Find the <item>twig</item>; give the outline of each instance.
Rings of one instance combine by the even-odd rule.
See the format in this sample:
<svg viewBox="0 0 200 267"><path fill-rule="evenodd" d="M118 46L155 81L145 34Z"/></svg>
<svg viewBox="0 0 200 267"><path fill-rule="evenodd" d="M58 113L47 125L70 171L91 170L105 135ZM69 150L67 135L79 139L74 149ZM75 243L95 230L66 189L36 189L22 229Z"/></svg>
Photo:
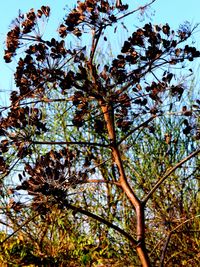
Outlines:
<svg viewBox="0 0 200 267"><path fill-rule="evenodd" d="M170 231L170 233L169 233L163 248L161 257L160 266L158 267L164 267L164 259L166 254L167 248L168 245L172 234L176 232L176 230L186 223L198 217L200 217L200 215L195 215L197 216L193 216L192 218L186 220L180 224Z"/></svg>
<svg viewBox="0 0 200 267"><path fill-rule="evenodd" d="M1 240L0 245L2 245L4 243L10 238L14 235L27 224L30 222L40 214L38 213L36 214L30 218L28 219L21 225L13 232L9 235L2 241Z"/></svg>
<svg viewBox="0 0 200 267"><path fill-rule="evenodd" d="M96 33L95 30L93 34L92 47L90 57L90 64L92 65L93 60L97 46L103 29L102 26L99 30L98 34L96 37Z"/></svg>
<svg viewBox="0 0 200 267"><path fill-rule="evenodd" d="M153 116L152 116L147 120L142 123L133 129L122 138L117 144L119 145L125 140L132 134L136 131L142 127L146 126L147 124L155 118L156 118L156 115L155 115Z"/></svg>
<svg viewBox="0 0 200 267"><path fill-rule="evenodd" d="M108 144L89 142L73 141L75 142L71 141L38 141L26 140L31 144L48 145L78 145L93 146L97 146L102 147L109 148L109 144Z"/></svg>
<svg viewBox="0 0 200 267"><path fill-rule="evenodd" d="M102 180L98 179L91 179L87 180L82 182L80 182L84 184L91 183L100 183L113 184L118 185L116 186L121 187L121 184L118 182L113 181L109 181L101 179Z"/></svg>
<svg viewBox="0 0 200 267"><path fill-rule="evenodd" d="M116 19L118 20L122 19L142 9L145 9L146 8L155 2L157 0L152 0L152 1L143 6L141 6L125 14L118 18Z"/></svg>
<svg viewBox="0 0 200 267"><path fill-rule="evenodd" d="M173 167L166 171L166 174L158 180L158 181L152 189L147 195L142 202L145 204L152 195L163 182L165 180L169 177L171 173L172 173L182 165L190 159L194 157L199 153L200 153L200 148L199 148L193 152L186 157L178 163Z"/></svg>
<svg viewBox="0 0 200 267"><path fill-rule="evenodd" d="M115 230L121 234L134 244L136 247L137 245L137 241L130 235L122 229L115 225L105 219L94 214L79 207L77 207L68 203L65 203L65 206L70 209L76 212L80 212L80 213L92 218L102 223Z"/></svg>

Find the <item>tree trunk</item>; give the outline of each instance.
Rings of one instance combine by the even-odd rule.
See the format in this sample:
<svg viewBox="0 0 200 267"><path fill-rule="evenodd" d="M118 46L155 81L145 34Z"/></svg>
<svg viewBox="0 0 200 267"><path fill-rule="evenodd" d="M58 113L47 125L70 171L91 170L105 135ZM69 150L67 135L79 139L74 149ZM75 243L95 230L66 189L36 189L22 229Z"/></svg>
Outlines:
<svg viewBox="0 0 200 267"><path fill-rule="evenodd" d="M133 207L136 213L136 232L138 244L136 248L137 253L140 259L141 263L143 267L147 267L150 266L150 262L148 256L145 245L145 223L144 210L144 206L140 200L137 197L135 193L128 183L125 173L119 149L116 143L116 138L114 125L114 121L112 107L107 105L104 103L100 102L100 105L103 112L105 121L107 126L107 129L111 143L111 146L113 159L118 168L119 172L119 181L123 190L127 196Z"/></svg>

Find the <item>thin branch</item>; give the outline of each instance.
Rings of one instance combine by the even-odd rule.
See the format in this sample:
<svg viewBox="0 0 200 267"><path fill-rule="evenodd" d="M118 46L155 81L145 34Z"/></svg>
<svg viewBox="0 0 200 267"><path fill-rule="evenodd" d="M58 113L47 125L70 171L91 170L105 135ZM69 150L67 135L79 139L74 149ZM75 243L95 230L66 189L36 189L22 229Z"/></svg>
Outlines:
<svg viewBox="0 0 200 267"><path fill-rule="evenodd" d="M110 145L109 144L105 144L90 142L86 142L76 141L78 142L74 141L75 142L71 141L35 141L29 140L27 141L31 143L30 144L48 145L76 145L93 146L97 146L102 147L109 148Z"/></svg>
<svg viewBox="0 0 200 267"><path fill-rule="evenodd" d="M183 225L192 220L196 218L200 217L200 213L199 215L196 215L184 221L177 226L173 229L170 231L173 233L175 233L177 230L178 229Z"/></svg>
<svg viewBox="0 0 200 267"><path fill-rule="evenodd" d="M138 11L146 8L155 2L157 0L152 0L152 1L143 6L139 6L139 7L121 16L117 18L117 22L118 21L132 14L137 12ZM105 25L104 26L105 29L107 26L111 26L114 24L112 23L108 23Z"/></svg>
<svg viewBox="0 0 200 267"><path fill-rule="evenodd" d="M98 34L97 35L96 37L96 33L95 30L93 34L92 47L90 57L90 64L92 65L93 60L97 46L103 29L102 26L99 30Z"/></svg>
<svg viewBox="0 0 200 267"><path fill-rule="evenodd" d="M150 254L149 252L149 256L150 258L153 253L157 248L164 240L165 238L162 237L153 248L153 250L152 248Z"/></svg>
<svg viewBox="0 0 200 267"><path fill-rule="evenodd" d="M10 170L6 170L4 174L3 172L3 176L0 177L0 181L4 179L4 178L10 174L10 173L20 160L20 158L18 158L9 169Z"/></svg>
<svg viewBox="0 0 200 267"><path fill-rule="evenodd" d="M6 223L1 220L0 219L0 224L1 224L7 227L10 227L10 225Z"/></svg>
<svg viewBox="0 0 200 267"><path fill-rule="evenodd" d="M84 184L91 183L100 183L113 184L118 185L116 186L121 187L121 184L119 182L111 181L104 180L100 179L102 180L98 179L91 179L87 180L82 182L80 182Z"/></svg>
<svg viewBox="0 0 200 267"><path fill-rule="evenodd" d="M16 105L18 105L20 101L26 99L29 95L30 94L31 96L31 92L32 93L40 87L44 86L46 82L47 81L40 83L36 86L37 87L31 90L25 94L21 96L14 102L10 105L6 107L5 107L0 108L4 110L1 111L4 111L15 106Z"/></svg>
<svg viewBox="0 0 200 267"><path fill-rule="evenodd" d="M62 69L69 61L70 63L70 59L71 60L75 57L80 53L86 49L86 46L83 47L71 57L60 66L59 67L58 69Z"/></svg>
<svg viewBox="0 0 200 267"><path fill-rule="evenodd" d="M161 258L160 265L159 267L164 267L164 260L166 253L168 245L170 241L171 235L176 232L177 229L181 227L181 226L194 219L198 217L200 217L200 215L195 215L197 216L193 216L193 217L186 220L180 224L170 231L170 233L169 233L164 246L162 252Z"/></svg>
<svg viewBox="0 0 200 267"><path fill-rule="evenodd" d="M122 19L134 13L135 13L140 10L145 9L156 1L157 0L153 0L151 1L145 5L143 6L141 6L123 15L116 20L118 20Z"/></svg>
<svg viewBox="0 0 200 267"><path fill-rule="evenodd" d="M147 120L142 123L133 129L122 138L117 144L118 145L119 145L129 137L129 136L142 127L144 127L151 121L155 118L156 118L156 115L155 115L153 116L152 116Z"/></svg>
<svg viewBox="0 0 200 267"><path fill-rule="evenodd" d="M199 148L193 152L186 157L175 165L175 166L166 171L165 175L159 179L157 183L155 185L147 195L142 202L145 204L146 204L146 203L152 195L157 189L164 181L165 180L177 169L186 162L200 153L200 148Z"/></svg>
<svg viewBox="0 0 200 267"><path fill-rule="evenodd" d="M170 232L167 238L164 246L162 251L160 265L159 267L164 267L164 259L166 254L167 248L168 245L171 237L172 232Z"/></svg>
<svg viewBox="0 0 200 267"><path fill-rule="evenodd" d="M47 103L58 102L65 102L70 101L73 99L71 98L58 98L52 99L48 98L44 98L42 99L28 102L20 103L19 106L22 106L32 104L45 103L49 104Z"/></svg>
<svg viewBox="0 0 200 267"><path fill-rule="evenodd" d="M38 213L36 214L30 218L28 219L21 225L13 232L9 235L2 241L1 240L0 245L2 245L4 243L10 238L14 235L27 224L30 222L40 214Z"/></svg>
<svg viewBox="0 0 200 267"><path fill-rule="evenodd" d="M70 209L76 212L78 212L94 219L102 223L115 230L121 234L129 240L133 245L137 246L137 241L130 235L122 229L115 225L105 219L94 214L79 207L77 207L68 203L65 203L65 206Z"/></svg>

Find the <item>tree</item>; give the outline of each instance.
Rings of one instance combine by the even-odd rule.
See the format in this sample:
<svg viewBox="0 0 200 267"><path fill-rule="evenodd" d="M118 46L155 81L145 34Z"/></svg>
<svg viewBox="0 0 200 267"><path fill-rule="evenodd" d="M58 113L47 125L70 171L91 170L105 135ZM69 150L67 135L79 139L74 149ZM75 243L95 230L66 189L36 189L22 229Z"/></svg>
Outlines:
<svg viewBox="0 0 200 267"><path fill-rule="evenodd" d="M100 43L106 43L109 37L108 30L118 25L122 20L138 11L143 10L152 4L155 0L138 9L130 10L127 4L122 4L119 0L115 6L112 1L88 0L82 2L78 1L76 7L68 13L59 28L60 39L45 40L39 30L40 21L48 20L51 8L44 6L36 12L32 9L26 14L20 14L13 24L13 28L8 33L4 59L8 64L14 56L18 61L15 74L15 81L18 91L13 91L10 96L11 106L1 108L1 155L0 159L1 165L2 181L15 174L19 180L12 190L14 198L9 208L14 209L30 207L41 215L47 214L50 208L56 206L62 210L69 209L84 216L80 218L86 231L93 232L92 225L83 219L86 215L101 224L95 224L98 245L102 251L105 245L100 240L112 240L113 229L123 236L119 244L125 244L124 237L130 242L133 253L136 251L142 266L150 266L149 252L152 248L150 238L147 245L145 239L151 229L155 231L156 219L144 226L156 213L156 208L160 212L169 205L174 205L174 191L177 184L175 180L182 176L189 164L198 165L197 156L200 150L196 141L199 137L198 126L198 118L200 103L198 99L191 108L184 103L183 108L177 107L187 92L183 82L192 75L186 66L179 79L175 69L200 56L200 52L194 47L186 43L194 30L188 22L180 26L176 32L167 24L160 26L149 23L138 29L122 44L121 51L113 57L102 58ZM188 148L176 147L177 132L182 131L178 138L194 136ZM170 122L170 118L179 116L177 129L169 133L162 122ZM27 191L30 197L26 205L22 198L16 201L16 193L21 194ZM183 202L186 191L182 186L178 199L183 213ZM162 267L169 242L167 241L160 260ZM75 38L83 44L70 47L70 43ZM159 225L160 233L156 236L157 241L165 230ZM173 234L174 228L168 228L168 240ZM18 49L23 49L23 55L17 55ZM188 175L195 178L196 169ZM155 156L155 166L150 165ZM21 224L28 223L21 218ZM88 37L91 43L88 47ZM136 257L135 264L139 264ZM186 182L183 178L182 185Z"/></svg>

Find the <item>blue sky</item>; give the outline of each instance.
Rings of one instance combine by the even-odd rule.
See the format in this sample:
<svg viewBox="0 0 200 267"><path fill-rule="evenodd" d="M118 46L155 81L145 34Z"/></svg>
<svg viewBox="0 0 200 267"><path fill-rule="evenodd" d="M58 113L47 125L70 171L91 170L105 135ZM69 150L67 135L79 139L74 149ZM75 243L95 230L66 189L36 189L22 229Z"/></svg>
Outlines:
<svg viewBox="0 0 200 267"><path fill-rule="evenodd" d="M75 0L65 0L67 1L59 0L6 0L0 2L0 105L2 105L2 101L5 101L2 97L2 90L5 92L10 89L14 88L14 85L12 76L14 71L14 67L10 64L5 64L3 60L4 43L6 38L6 34L9 28L10 22L17 16L19 8L22 12L27 12L31 8L38 9L43 5L47 5L51 7L51 13L52 15L49 22L47 31L51 30L55 32L59 23L62 19L65 13L64 8L67 2L69 7L73 7L76 2ZM152 18L152 24L164 24L167 22L172 27L176 28L186 20L191 22L194 24L200 22L200 0L184 0L157 0L152 7L156 14ZM124 0L124 3L134 4L134 7L140 6L149 0ZM200 27L195 35L195 39L197 40L197 45L200 49ZM132 16L133 24L138 25L141 23L134 17ZM147 23L148 19L147 17L146 21Z"/></svg>

